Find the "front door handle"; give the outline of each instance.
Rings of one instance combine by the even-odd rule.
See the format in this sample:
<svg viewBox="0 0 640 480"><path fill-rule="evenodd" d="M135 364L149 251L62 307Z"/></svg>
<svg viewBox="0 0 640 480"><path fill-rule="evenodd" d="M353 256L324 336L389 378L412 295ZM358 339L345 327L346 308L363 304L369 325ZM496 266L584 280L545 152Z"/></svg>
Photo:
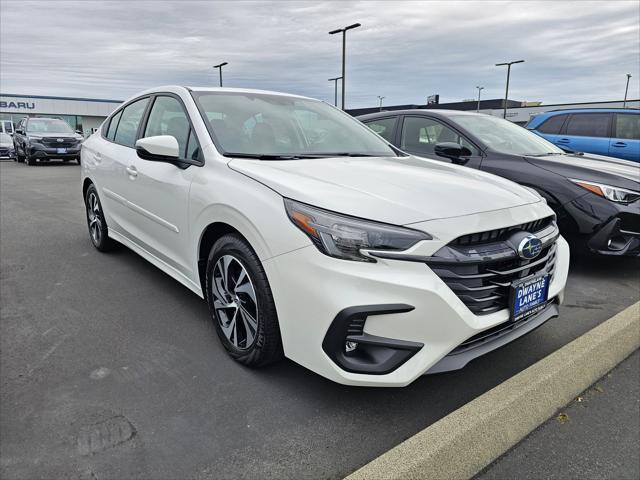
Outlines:
<svg viewBox="0 0 640 480"><path fill-rule="evenodd" d="M129 166L125 168L129 176L134 178L137 177L138 173L136 168L134 167L136 166Z"/></svg>
<svg viewBox="0 0 640 480"><path fill-rule="evenodd" d="M612 145L615 147L625 147L628 145L624 142L616 142Z"/></svg>
<svg viewBox="0 0 640 480"><path fill-rule="evenodd" d="M568 144L570 140L566 138L562 138L558 140L557 143L561 143Z"/></svg>

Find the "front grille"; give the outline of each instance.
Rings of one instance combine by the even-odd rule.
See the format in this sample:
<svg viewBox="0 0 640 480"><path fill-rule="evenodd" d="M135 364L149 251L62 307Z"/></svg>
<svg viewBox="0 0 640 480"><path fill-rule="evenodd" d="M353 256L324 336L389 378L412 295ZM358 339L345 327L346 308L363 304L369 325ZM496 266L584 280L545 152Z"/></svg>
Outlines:
<svg viewBox="0 0 640 480"><path fill-rule="evenodd" d="M466 235L459 237L452 242L451 245L468 245L491 242L504 239L509 234L519 230L523 231L536 232L542 230L554 222L554 217L552 216L547 217L523 224L509 227L476 233Z"/></svg>
<svg viewBox="0 0 640 480"><path fill-rule="evenodd" d="M543 242L543 250L534 260L522 259L508 242L502 241L462 246L455 240L427 260L430 267L472 312L477 315L489 314L509 307L509 300L512 283L535 275L549 274L552 278L556 261L556 240L559 234L557 226L552 218L551 223L538 223L536 234ZM504 230L513 231L514 227ZM523 230L518 226L515 230Z"/></svg>
<svg viewBox="0 0 640 480"><path fill-rule="evenodd" d="M77 142L76 139L71 138L53 137L49 138L45 137L42 140L42 144L50 148L67 148L71 147L76 146ZM63 142L57 142L58 138L62 138Z"/></svg>
<svg viewBox="0 0 640 480"><path fill-rule="evenodd" d="M0 156L8 156L9 152L9 149L7 148L0 148Z"/></svg>

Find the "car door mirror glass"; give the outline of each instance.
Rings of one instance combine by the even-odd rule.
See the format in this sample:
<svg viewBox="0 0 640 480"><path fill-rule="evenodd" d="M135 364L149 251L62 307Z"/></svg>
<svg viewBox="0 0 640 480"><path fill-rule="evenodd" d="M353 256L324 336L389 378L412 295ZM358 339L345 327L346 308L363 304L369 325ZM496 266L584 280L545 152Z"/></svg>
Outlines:
<svg viewBox="0 0 640 480"><path fill-rule="evenodd" d="M135 145L138 156L143 159L153 161L176 162L179 158L179 145L177 140L175 137L168 135L162 135L143 138L136 141Z"/></svg>
<svg viewBox="0 0 640 480"><path fill-rule="evenodd" d="M463 165L468 162L468 158L463 157L469 157L472 153L470 149L457 143L449 142L443 142L435 145L434 149L434 153L439 156L450 159L454 163Z"/></svg>

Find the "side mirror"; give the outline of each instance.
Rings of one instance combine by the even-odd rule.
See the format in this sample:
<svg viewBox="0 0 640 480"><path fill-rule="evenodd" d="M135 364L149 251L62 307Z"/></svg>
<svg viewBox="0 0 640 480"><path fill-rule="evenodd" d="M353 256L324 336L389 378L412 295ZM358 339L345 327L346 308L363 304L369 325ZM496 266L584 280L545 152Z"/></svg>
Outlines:
<svg viewBox="0 0 640 480"><path fill-rule="evenodd" d="M434 149L434 153L439 156L450 159L454 163L462 165L466 164L468 160L462 157L469 157L472 153L470 149L461 145L457 143L449 142L443 142L435 145Z"/></svg>
<svg viewBox="0 0 640 480"><path fill-rule="evenodd" d="M83 135L83 131L81 130L75 130L75 133L82 135Z"/></svg>
<svg viewBox="0 0 640 480"><path fill-rule="evenodd" d="M160 136L154 136L138 139L135 144L136 150L139 157L145 160L154 161L174 163L179 160L179 146L175 137L168 135L162 135Z"/></svg>

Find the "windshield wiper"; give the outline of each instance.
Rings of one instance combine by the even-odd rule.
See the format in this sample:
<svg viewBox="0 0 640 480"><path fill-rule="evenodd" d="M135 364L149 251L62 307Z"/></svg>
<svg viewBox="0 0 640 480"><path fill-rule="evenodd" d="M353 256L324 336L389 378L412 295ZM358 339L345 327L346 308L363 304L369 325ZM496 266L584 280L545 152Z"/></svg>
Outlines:
<svg viewBox="0 0 640 480"><path fill-rule="evenodd" d="M330 152L326 153L317 153L316 155L324 157L376 157L380 155L377 155L364 153L352 152Z"/></svg>
<svg viewBox="0 0 640 480"><path fill-rule="evenodd" d="M292 160L301 159L322 158L317 155L295 154L263 154L241 153L228 152L223 155L226 157L249 158L253 159L266 160Z"/></svg>

